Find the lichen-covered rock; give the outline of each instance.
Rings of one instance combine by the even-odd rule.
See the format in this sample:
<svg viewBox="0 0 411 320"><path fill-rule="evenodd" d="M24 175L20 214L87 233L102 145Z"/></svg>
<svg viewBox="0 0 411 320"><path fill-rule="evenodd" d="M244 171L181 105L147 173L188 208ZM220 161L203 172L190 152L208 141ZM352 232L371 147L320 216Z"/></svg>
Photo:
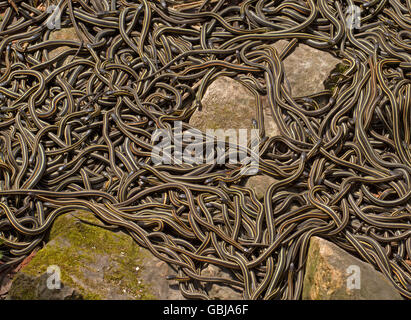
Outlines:
<svg viewBox="0 0 411 320"><path fill-rule="evenodd" d="M398 300L402 299L400 295L389 281L381 273L377 271L369 264L362 261L346 252L334 244L318 237L311 237L305 273L302 298L305 300Z"/></svg>
<svg viewBox="0 0 411 320"><path fill-rule="evenodd" d="M165 269L153 268L147 269L150 259L159 262L148 251L138 246L130 236L118 231L109 230L82 222L78 218L100 224L102 223L90 213L86 212L75 212L71 214L66 214L56 219L50 231L49 241L45 247L38 251L31 261L19 271L13 281L9 292L8 299L132 299L165 299L173 291L173 298L178 299L183 298L176 289L163 290L162 295L151 288L151 283L147 279L146 273L150 273L155 282L163 283L163 287L167 287L167 281L162 273ZM61 282L61 289L46 284L52 274L48 271L49 267L58 268Z"/></svg>

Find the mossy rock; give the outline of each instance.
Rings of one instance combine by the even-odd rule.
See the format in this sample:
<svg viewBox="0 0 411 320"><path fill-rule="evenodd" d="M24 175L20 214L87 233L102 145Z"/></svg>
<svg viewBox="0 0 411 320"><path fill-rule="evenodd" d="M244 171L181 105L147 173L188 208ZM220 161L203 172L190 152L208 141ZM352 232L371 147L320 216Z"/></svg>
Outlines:
<svg viewBox="0 0 411 320"><path fill-rule="evenodd" d="M47 281L49 277L49 274L45 273L38 277L32 276L27 274L23 272L18 273L13 281L13 284L9 292L8 296L8 300L80 300L84 297L76 290L63 284L60 284L60 287L52 290L48 289L47 285Z"/></svg>
<svg viewBox="0 0 411 320"><path fill-rule="evenodd" d="M338 63L333 70L331 70L329 77L324 81L324 85L325 89L329 90L334 91L336 87L338 82L342 77L343 73L349 69L349 65L342 63Z"/></svg>
<svg viewBox="0 0 411 320"><path fill-rule="evenodd" d="M143 263L147 256L147 251L139 247L130 236L122 232L116 232L82 222L75 217L95 223L102 224L89 212L76 212L58 217L55 221L50 231L49 241L17 275L13 281L9 294L9 299L60 299L64 298L101 299L153 299L157 298L150 292L150 285L143 282L140 278ZM60 270L62 286L66 289L65 294L54 295L43 285L49 276L46 272L49 266L57 266Z"/></svg>
<svg viewBox="0 0 411 320"><path fill-rule="evenodd" d="M318 237L312 237L310 242L303 285L302 300L402 300L401 296L390 281L381 273L374 269L372 265L366 263L351 255L336 245L328 241Z"/></svg>

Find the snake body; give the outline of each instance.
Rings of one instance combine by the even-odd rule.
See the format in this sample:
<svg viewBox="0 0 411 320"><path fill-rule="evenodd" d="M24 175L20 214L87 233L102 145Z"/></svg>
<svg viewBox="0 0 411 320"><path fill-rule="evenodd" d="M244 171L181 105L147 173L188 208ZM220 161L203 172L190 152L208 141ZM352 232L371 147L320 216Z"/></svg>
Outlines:
<svg viewBox="0 0 411 320"><path fill-rule="evenodd" d="M153 255L177 268L178 274L167 279L178 281L182 294L188 298L208 299L207 284L227 285L242 292L244 299L301 299L309 240L314 236L325 238L379 270L405 298L411 299L411 5L410 0L368 1L287 0L282 2L268 0L198 1L191 4L170 0L107 1L63 0L57 4L61 28L73 28L79 40L53 40L47 24L49 14L44 7L35 7L32 1L0 1L0 11L4 13L0 26L0 236L2 256L0 270L6 270L19 263L46 240L46 232L58 216L78 210L90 211L105 225L125 231L140 245L150 250ZM188 120L201 105L201 100L209 84L222 75L241 81L255 97L257 108L253 126L258 129L258 173L273 177L276 182L269 186L262 201L245 183L248 177L241 174L250 164L182 163L177 162L154 164L151 157L156 133L160 129L172 136L179 134L174 126L175 121L182 121L181 134L194 131ZM282 62L300 43L326 51L341 59L344 66L332 89L304 97L292 95ZM281 134L269 138L265 134L262 97L266 97L269 110ZM354 29L346 16L351 7L361 9L360 26ZM205 275L204 270L210 265L229 272L229 277ZM226 160L230 158L230 144L226 143L218 154ZM171 159L178 158L176 146L170 145L164 149ZM287 45L280 52L272 45L279 40L287 40ZM203 133L195 131L202 144L209 142ZM254 153L249 146L240 149L250 156ZM62 46L67 49L52 55L53 50ZM189 145L188 141L181 141L182 147Z"/></svg>

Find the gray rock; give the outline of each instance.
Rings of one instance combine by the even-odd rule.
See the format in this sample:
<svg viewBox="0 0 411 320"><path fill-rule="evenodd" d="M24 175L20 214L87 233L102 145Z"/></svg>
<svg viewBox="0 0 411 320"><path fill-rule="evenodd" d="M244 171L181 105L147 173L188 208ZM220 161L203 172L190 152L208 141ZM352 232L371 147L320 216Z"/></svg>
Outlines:
<svg viewBox="0 0 411 320"><path fill-rule="evenodd" d="M167 275L175 275L178 273L165 262L153 256L148 250L141 249L146 252L146 257L142 263L142 270L140 278L144 283L150 283L150 291L157 299L164 300L185 300L185 297L181 293L177 281L165 280Z"/></svg>
<svg viewBox="0 0 411 320"><path fill-rule="evenodd" d="M217 284L209 284L207 290L208 294L211 299L220 300L243 300L242 291L238 289L228 285L221 283ZM202 270L201 275L203 276L212 277L225 278L229 279L230 277L229 273L223 269L213 265L209 265L204 269Z"/></svg>
<svg viewBox="0 0 411 320"><path fill-rule="evenodd" d="M329 53L308 46L303 44L299 44L295 51L290 54L283 62L285 73L291 87L293 97L310 95L324 90L325 88L323 82L329 77L330 73L335 67L341 61ZM289 41L283 40L279 40L273 45L277 50L279 55Z"/></svg>
<svg viewBox="0 0 411 320"><path fill-rule="evenodd" d="M302 300L402 300L402 298L395 288L383 274L377 271L369 264L362 261L346 252L333 243L318 237L311 237L303 286Z"/></svg>
<svg viewBox="0 0 411 320"><path fill-rule="evenodd" d="M82 41L78 36L74 28L70 27L71 28L65 28L57 29L53 30L50 34L50 40L70 40L79 42ZM49 52L49 59L51 59L57 56L71 47L68 46L59 46ZM64 64L70 61L72 56L70 55L63 60L65 61L59 61L59 65ZM85 41L84 35L82 34L80 35L84 38L83 41Z"/></svg>
<svg viewBox="0 0 411 320"><path fill-rule="evenodd" d="M255 98L249 90L239 82L229 77L222 76L218 78L210 84L206 91L202 100L202 111L196 110L190 120L189 124L198 129L204 131L207 129L252 129L252 123L251 119L256 118L257 111ZM325 90L324 82L329 78L330 73L340 61L329 53L315 49L301 43L283 62L286 77L290 84L292 96L304 96L316 93ZM276 136L280 134L278 127L273 118L268 103L268 98L262 96L264 121L265 130L268 137ZM280 54L288 42L285 40L280 40L272 44Z"/></svg>
<svg viewBox="0 0 411 320"><path fill-rule="evenodd" d="M264 197L266 192L270 185L277 181L277 180L267 175L258 175L250 177L247 181L246 186L246 187L250 188L254 191L256 195L258 200L262 200Z"/></svg>
<svg viewBox="0 0 411 320"><path fill-rule="evenodd" d="M221 129L225 130L230 129L252 129L252 119L255 119L257 114L257 107L255 98L248 88L239 82L231 78L225 76L221 76L211 83L207 89L202 100L202 111L196 110L188 123L195 128L204 132L208 129ZM279 131L267 108L266 107L264 113L265 129L268 136L274 135Z"/></svg>

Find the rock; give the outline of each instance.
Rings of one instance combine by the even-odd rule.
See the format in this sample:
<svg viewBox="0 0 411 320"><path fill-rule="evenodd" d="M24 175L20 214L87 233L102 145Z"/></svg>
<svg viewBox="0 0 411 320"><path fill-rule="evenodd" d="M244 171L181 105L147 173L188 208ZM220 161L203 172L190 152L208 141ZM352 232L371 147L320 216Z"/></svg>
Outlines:
<svg viewBox="0 0 411 320"><path fill-rule="evenodd" d="M122 232L110 230L84 223L74 217L100 224L102 223L89 212L75 212L58 217L53 224L50 231L49 242L15 275L7 299L114 299L118 300L135 299L184 299L177 288L168 288L168 281L164 278L168 271L167 265L160 268L152 267L161 261L153 257L150 252L138 246L130 236ZM61 290L50 284L56 276L56 267L60 271ZM156 288L163 288L161 292Z"/></svg>
<svg viewBox="0 0 411 320"><path fill-rule="evenodd" d="M208 295L211 299L218 300L243 300L242 291L238 290L231 286L222 283L214 284L209 283L206 287ZM213 277L226 278L230 278L229 273L223 269L213 265L209 265L201 271L201 276Z"/></svg>
<svg viewBox="0 0 411 320"><path fill-rule="evenodd" d="M53 30L50 34L50 40L71 40L80 42L81 40L79 39L77 34L74 28L70 27L71 28L64 28ZM61 46L54 49L49 52L49 59L51 59L57 56L71 47L67 46ZM67 57L66 57L64 61L66 61L69 56Z"/></svg>
<svg viewBox="0 0 411 320"><path fill-rule="evenodd" d="M257 111L254 95L243 84L229 77L223 76L218 78L209 85L202 99L202 111L196 110L190 119L189 124L198 129L204 131L207 129L252 129L252 118L256 119ZM313 48L303 44L299 44L297 48L283 61L286 76L290 84L293 97L310 95L325 90L325 83L330 76L331 71L335 70L336 66L340 61L329 53ZM280 135L278 127L274 120L268 105L268 98L262 97L265 130L268 137ZM280 54L287 44L287 40L280 40L272 44Z"/></svg>
<svg viewBox="0 0 411 320"><path fill-rule="evenodd" d="M160 260L152 255L148 250L142 249L145 253L144 252L145 257L142 263L142 270L140 278L144 283L150 283L150 291L157 299L162 300L185 300L179 289L177 281L163 280L169 275L177 275L177 272L165 262Z"/></svg>
<svg viewBox="0 0 411 320"><path fill-rule="evenodd" d="M8 295L7 300L12 300L16 299L21 300L76 300L83 299L83 297L79 292L72 288L61 284L59 289L55 289L51 290L47 288L47 281L49 276L46 272L37 277L22 272L17 274L12 283L12 287L11 288Z"/></svg>
<svg viewBox="0 0 411 320"><path fill-rule="evenodd" d="M377 271L370 265L349 254L334 244L318 237L311 237L303 285L303 289L302 300L402 300L402 298L395 288L383 274Z"/></svg>
<svg viewBox="0 0 411 320"><path fill-rule="evenodd" d="M267 175L255 175L257 176L252 176L247 180L246 187L250 188L254 191L256 195L258 200L262 200L264 197L267 190L270 185L277 181L277 180Z"/></svg>
<svg viewBox="0 0 411 320"><path fill-rule="evenodd" d="M332 71L331 69L330 75L324 82L324 87L329 90L333 90L336 86L338 81L342 80L343 78L342 74L347 70L349 69L349 65L342 63L338 63Z"/></svg>
<svg viewBox="0 0 411 320"><path fill-rule="evenodd" d="M207 89L201 101L202 107L202 111L196 110L189 121L190 125L204 132L208 129L221 129L225 130L232 129L253 129L252 120L256 118L257 110L255 98L248 88L239 82L231 78L225 76L221 76L211 83ZM272 134L278 131L275 123L270 114L267 108L264 113L265 123L265 131Z"/></svg>
<svg viewBox="0 0 411 320"><path fill-rule="evenodd" d="M270 109L268 106L268 102L266 96L264 96L263 98L262 96L263 109L264 119L265 131L265 135L268 137L272 137L277 136L281 134L280 130L277 125L274 119Z"/></svg>
<svg viewBox="0 0 411 320"><path fill-rule="evenodd" d="M340 61L340 60L327 52L319 50L303 44L299 44L295 49L283 62L286 76L289 81L292 91L292 95L293 97L310 95L324 90L325 88L323 82L329 77L330 73ZM277 50L279 55L289 41L283 40L279 40L273 45Z"/></svg>

